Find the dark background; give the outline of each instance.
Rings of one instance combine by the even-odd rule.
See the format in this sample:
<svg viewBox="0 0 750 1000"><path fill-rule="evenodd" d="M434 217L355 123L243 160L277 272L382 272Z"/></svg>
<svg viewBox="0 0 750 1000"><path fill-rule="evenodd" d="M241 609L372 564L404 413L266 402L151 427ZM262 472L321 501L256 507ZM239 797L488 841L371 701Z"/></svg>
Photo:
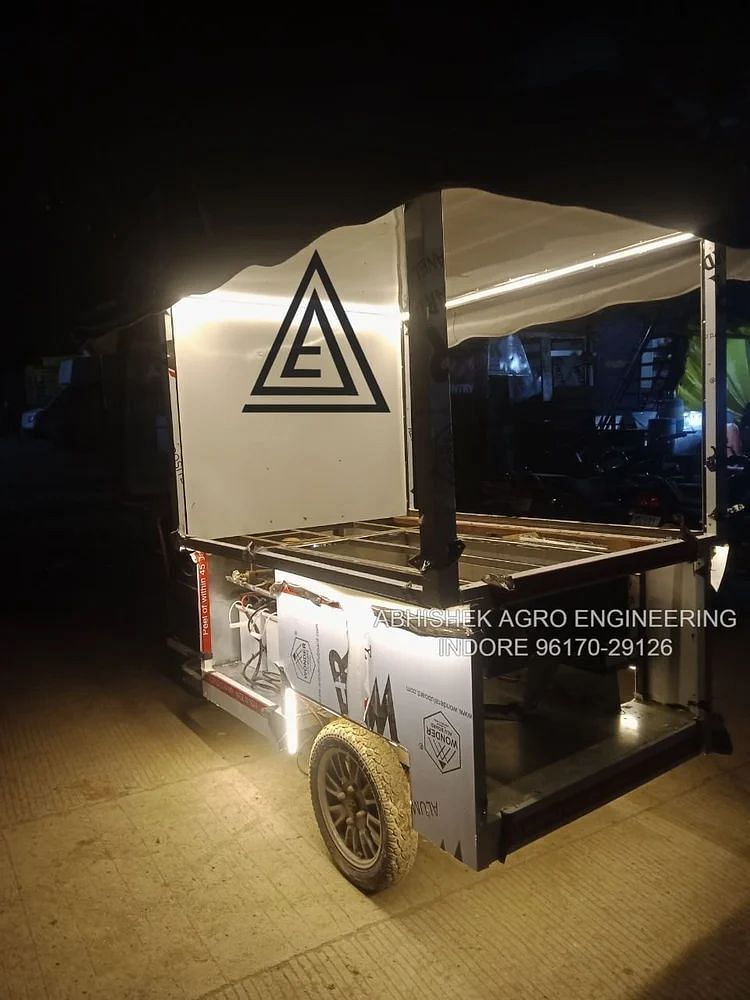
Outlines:
<svg viewBox="0 0 750 1000"><path fill-rule="evenodd" d="M378 5L331 9L219 10L141 13L134 7L10 14L2 36L3 111L9 181L5 188L6 357L56 351L98 330L119 326L170 303L189 291L210 289L248 263L276 263L331 227L374 217L420 191L447 185L472 185L515 196L593 207L719 238L731 245L750 245L748 165L749 75L742 10L725 4L718 12L686 3L659 8L632 8L618 19L566 11L431 7L410 13Z"/></svg>

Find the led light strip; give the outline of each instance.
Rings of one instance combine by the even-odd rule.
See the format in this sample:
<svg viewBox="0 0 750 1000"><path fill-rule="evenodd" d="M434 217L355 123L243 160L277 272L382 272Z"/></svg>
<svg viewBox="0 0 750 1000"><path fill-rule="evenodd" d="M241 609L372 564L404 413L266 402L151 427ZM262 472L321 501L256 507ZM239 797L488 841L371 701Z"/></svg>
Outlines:
<svg viewBox="0 0 750 1000"><path fill-rule="evenodd" d="M218 310L227 315L236 314L241 316L284 315L289 310L290 298L285 296L270 296L219 289L210 292L186 296L174 304L172 309L178 313L188 311L196 312L200 310L207 312L214 312ZM342 306L347 314L365 317L370 316L389 320L402 318L402 314L398 306L380 305L367 303L343 302Z"/></svg>
<svg viewBox="0 0 750 1000"><path fill-rule="evenodd" d="M509 279L499 284L446 299L446 310L452 310L573 275L680 245L698 239L693 233L676 233L669 236L643 242L571 265ZM242 315L284 312L288 309L288 299L272 296L264 296L238 292L229 292L219 289L212 292L185 297L172 308L178 313L187 309L222 310L232 312L237 311ZM387 320L398 318L404 322L408 321L409 314L393 308L364 303L343 303L345 310L353 315L377 317Z"/></svg>
<svg viewBox="0 0 750 1000"><path fill-rule="evenodd" d="M296 693L291 687L287 686L284 691L284 697L283 714L285 721L286 747L288 754L296 754L298 750L298 734L297 701Z"/></svg>
<svg viewBox="0 0 750 1000"><path fill-rule="evenodd" d="M669 236L634 245L582 262L538 273L511 278L502 283L450 298L446 302L446 309L450 310L496 297L519 290L531 287L604 266L676 246L698 238L692 233L676 233Z"/></svg>

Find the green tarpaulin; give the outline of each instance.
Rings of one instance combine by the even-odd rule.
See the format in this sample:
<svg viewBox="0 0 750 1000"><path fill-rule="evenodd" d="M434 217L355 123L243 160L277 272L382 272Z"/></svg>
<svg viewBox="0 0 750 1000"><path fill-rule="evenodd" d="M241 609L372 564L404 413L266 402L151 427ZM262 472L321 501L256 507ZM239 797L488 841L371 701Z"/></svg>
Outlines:
<svg viewBox="0 0 750 1000"><path fill-rule="evenodd" d="M727 410L738 420L750 400L750 365L748 354L750 347L750 327L739 327L732 330L727 342ZM677 394L684 402L687 410L702 410L703 399L701 361L701 342L696 330L691 332L685 371L678 387Z"/></svg>

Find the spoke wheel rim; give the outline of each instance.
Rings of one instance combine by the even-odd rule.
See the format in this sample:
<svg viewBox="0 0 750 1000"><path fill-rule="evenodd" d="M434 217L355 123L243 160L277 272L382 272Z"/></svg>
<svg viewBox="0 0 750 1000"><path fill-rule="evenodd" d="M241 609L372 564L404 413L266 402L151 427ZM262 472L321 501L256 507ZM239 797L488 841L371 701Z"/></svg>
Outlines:
<svg viewBox="0 0 750 1000"><path fill-rule="evenodd" d="M375 788L355 754L343 747L325 749L317 773L318 797L325 825L338 850L350 865L359 870L367 871L376 865L382 853L383 845L381 812Z"/></svg>

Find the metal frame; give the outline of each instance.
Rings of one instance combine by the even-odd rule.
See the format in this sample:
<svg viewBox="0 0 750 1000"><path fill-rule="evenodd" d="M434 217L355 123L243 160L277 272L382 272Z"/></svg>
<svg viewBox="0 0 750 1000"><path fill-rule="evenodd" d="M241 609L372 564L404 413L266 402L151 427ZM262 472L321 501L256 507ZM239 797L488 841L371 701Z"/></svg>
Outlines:
<svg viewBox="0 0 750 1000"><path fill-rule="evenodd" d="M186 502L182 453L179 394L176 376L176 360L171 313L167 311L162 314L162 335L166 361L166 368L164 375L170 407L170 426L169 430L174 464L174 478L171 482L170 497L174 520L180 533L184 534L186 530Z"/></svg>
<svg viewBox="0 0 750 1000"><path fill-rule="evenodd" d="M478 854L480 869L495 860L504 861L509 853L595 809L699 754L705 745L706 729L698 719L687 720L683 727L642 746L630 754L607 753L607 746L593 746L586 752L590 760L583 766L575 761L571 762L567 781L556 787L556 783L541 781L534 797L521 804L498 813L487 814L483 825L478 826Z"/></svg>
<svg viewBox="0 0 750 1000"><path fill-rule="evenodd" d="M703 412L703 518L706 532L721 542L725 540L727 500L726 493L726 478L722 473L727 464L726 324L725 307L726 277L726 251L724 247L708 240L701 240L701 309L702 365L704 401Z"/></svg>
<svg viewBox="0 0 750 1000"><path fill-rule="evenodd" d="M421 512L419 554L415 563L423 575L424 598L436 607L448 607L458 602L459 594L458 559L461 549L456 530L456 508L446 308L446 296L441 192L434 192L407 203L405 209L406 258L409 317L407 332L408 344L415 505Z"/></svg>
<svg viewBox="0 0 750 1000"><path fill-rule="evenodd" d="M478 515L458 515L459 542L468 547L464 560L487 570L482 580L458 583L456 595L450 597L450 604L509 603L669 565L706 557L711 540L708 536L694 536L674 530ZM241 564L286 571L371 594L430 607L438 606L425 589L425 576L414 566L394 564L378 558L378 548L407 554L415 548L386 538L400 532L415 533L420 526L417 515L353 526L364 530L346 533L343 525L318 529L305 528L297 532L275 532L270 536L248 536L242 539L217 540L188 537L182 541L190 549L234 558ZM598 553L562 562L523 563L535 546L492 537L492 529L498 527L555 533L573 538L579 536L623 539L638 543L618 550ZM469 552L473 541L490 547L518 547L519 570L502 569L502 553L482 555ZM373 547L371 558L337 552L335 542L348 540ZM294 535L298 541L286 544L278 536ZM323 538L325 530L336 532ZM539 552L553 551L542 547Z"/></svg>

